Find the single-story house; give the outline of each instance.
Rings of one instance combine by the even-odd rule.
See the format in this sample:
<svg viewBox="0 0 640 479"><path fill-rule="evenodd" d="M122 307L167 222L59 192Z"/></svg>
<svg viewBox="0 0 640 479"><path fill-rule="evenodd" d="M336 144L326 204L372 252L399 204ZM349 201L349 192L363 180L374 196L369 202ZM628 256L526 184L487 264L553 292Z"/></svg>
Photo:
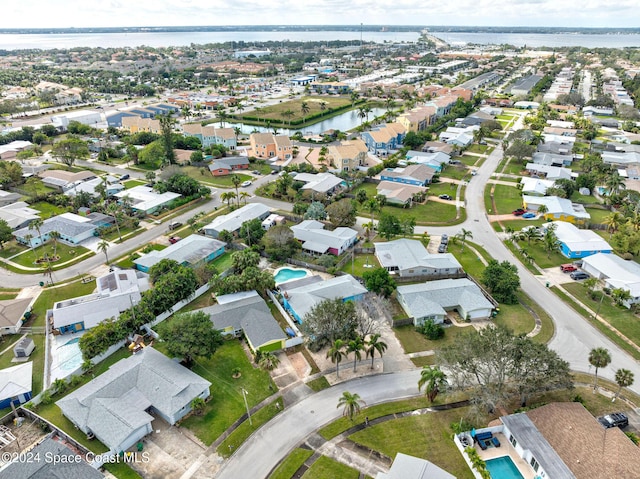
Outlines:
<svg viewBox="0 0 640 479"><path fill-rule="evenodd" d="M13 402L16 407L31 400L32 394L32 384L33 362L29 361L24 363L4 369L0 369L0 409L9 408Z"/></svg>
<svg viewBox="0 0 640 479"><path fill-rule="evenodd" d="M404 168L385 168L380 174L380 179L384 181L388 181L407 184L417 186L425 186L431 182L436 172L436 170L426 165L417 164L415 165L410 165Z"/></svg>
<svg viewBox="0 0 640 479"><path fill-rule="evenodd" d="M435 172L441 172L444 166L450 163L451 159L450 155L441 151L425 152L411 150L406 153L405 156L407 163L413 163L427 166L435 170Z"/></svg>
<svg viewBox="0 0 640 479"><path fill-rule="evenodd" d="M601 153L602 161L606 164L619 165L640 164L640 152L634 151L628 151L624 152L618 151L605 151Z"/></svg>
<svg viewBox="0 0 640 479"><path fill-rule="evenodd" d="M473 282L466 278L429 281L425 283L399 286L397 290L397 298L407 315L413 318L414 326L419 326L427 320L431 320L438 325L443 322L448 312L457 311L461 318L470 320L477 319L485 319L490 317L495 306L484 294L482 290Z"/></svg>
<svg viewBox="0 0 640 479"><path fill-rule="evenodd" d="M78 193L83 192L87 193L93 196L99 196L99 192L95 189L100 185L104 185L105 189L105 194L108 196L112 196L126 189L125 186L118 182L112 182L106 181L102 178L95 178L86 181L69 185L64 189L64 194L68 196L76 196Z"/></svg>
<svg viewBox="0 0 640 479"><path fill-rule="evenodd" d="M448 127L445 131L440 133L439 140L447 143L453 145L464 147L471 145L474 139L474 133L480 126L471 126L463 128L455 127Z"/></svg>
<svg viewBox="0 0 640 479"><path fill-rule="evenodd" d="M456 477L427 460L411 456L398 452L394 460L392 465L387 473L380 472L376 475L376 479L456 479Z"/></svg>
<svg viewBox="0 0 640 479"><path fill-rule="evenodd" d="M543 177L549 180L566 179L572 179L572 171L567 168L554 166L550 166L543 164L538 164L530 162L526 164L525 169L527 171L531 174L536 176Z"/></svg>
<svg viewBox="0 0 640 479"><path fill-rule="evenodd" d="M250 291L219 296L216 298L219 303L196 311L206 313L210 318L215 328L221 331L223 335L232 335L239 338L243 333L252 351L276 351L285 348L286 336L279 324L274 318L266 302L260 297L256 291Z"/></svg>
<svg viewBox="0 0 640 479"><path fill-rule="evenodd" d="M552 225L555 225L555 233L561 245L561 251L563 255L571 259L578 258L582 258L599 253L612 253L612 247L599 235L591 230L578 228L574 225L570 223L562 221L556 221L549 223L545 223L541 226L546 229Z"/></svg>
<svg viewBox="0 0 640 479"><path fill-rule="evenodd" d="M84 170L77 172L72 172L61 170L48 169L40 172L38 176L42 178L42 182L47 185L56 188L61 191L62 191L73 185L93 179L97 178L97 175L93 171Z"/></svg>
<svg viewBox="0 0 640 479"><path fill-rule="evenodd" d="M31 142L23 140L16 140L4 145L0 145L0 160L11 160L16 158L18 153L34 145Z"/></svg>
<svg viewBox="0 0 640 479"><path fill-rule="evenodd" d="M249 161L247 157L242 157L227 157L214 160L212 164L209 165L209 169L213 176L222 176L229 175L236 171L243 170L247 170L249 167Z"/></svg>
<svg viewBox="0 0 640 479"><path fill-rule="evenodd" d="M544 196L548 188L554 187L555 182L551 180L527 177L521 177L522 192L523 194L533 196Z"/></svg>
<svg viewBox="0 0 640 479"><path fill-rule="evenodd" d="M338 256L345 251L356 242L358 234L357 231L347 227L339 227L333 230L324 230L324 223L314 220L304 220L300 224L292 226L291 229L295 238L302 243L302 249L315 254L322 254L329 253Z"/></svg>
<svg viewBox="0 0 640 479"><path fill-rule="evenodd" d="M594 106L585 106L582 110L584 116L611 116L615 113L613 108Z"/></svg>
<svg viewBox="0 0 640 479"><path fill-rule="evenodd" d="M153 250L134 260L135 268L143 272L148 272L151 267L164 259L174 260L182 265L192 267L202 262L207 263L220 256L225 252L225 243L221 241L196 234L193 234L161 250Z"/></svg>
<svg viewBox="0 0 640 479"><path fill-rule="evenodd" d="M572 203L571 200L554 196L537 197L539 196L522 195L524 209L525 208L536 212L541 205L545 205L547 211L542 216L548 220L560 220L580 224L584 223L590 219L590 215L586 210L582 204Z"/></svg>
<svg viewBox="0 0 640 479"><path fill-rule="evenodd" d="M344 301L360 301L367 292L367 289L363 286L352 276L347 274L324 280L319 276L315 275L295 281L291 281L279 286L280 290L283 291L283 303L286 310L289 311L295 320L300 323L304 321L304 317L317 304L327 299L331 300L340 299Z"/></svg>
<svg viewBox="0 0 640 479"><path fill-rule="evenodd" d="M377 195L383 195L386 199L387 203L398 205L405 207L410 207L413 201L414 195L427 192L427 187L417 186L388 181L380 181L376 187Z"/></svg>
<svg viewBox="0 0 640 479"><path fill-rule="evenodd" d="M40 211L32 208L25 202L21 201L17 202L0 207L0 219L5 220L10 227L15 230L26 227L31 222L39 218Z"/></svg>
<svg viewBox="0 0 640 479"><path fill-rule="evenodd" d="M13 233L17 241L30 247L34 247L44 243L50 239L51 232L56 231L60 234L60 240L73 244L78 244L87 239L92 237L97 228L90 218L81 216L71 213L64 213L59 215L45 220L39 231L30 227L21 228Z"/></svg>
<svg viewBox="0 0 640 479"><path fill-rule="evenodd" d="M438 276L445 275L463 275L464 273L461 265L451 253L439 254L430 254L421 242L417 240L403 238L384 243L374 243L375 255L381 266L391 273L395 273L400 277Z"/></svg>
<svg viewBox="0 0 640 479"><path fill-rule="evenodd" d="M539 165L554 166L563 167L567 167L571 166L573 159L573 155L567 155L552 153L542 152L538 151L532 154L532 162Z"/></svg>
<svg viewBox="0 0 640 479"><path fill-rule="evenodd" d="M34 460L14 460L1 470L1 476L9 478L26 478L31 479L42 478L91 479L104 479L105 476L82 458L77 449L72 450L63 443L63 439L54 434L53 436L49 435L28 452L28 457Z"/></svg>
<svg viewBox="0 0 640 479"><path fill-rule="evenodd" d="M344 183L344 180L330 173L326 172L324 173L315 174L307 173L299 173L294 176L294 181L299 181L305 183L301 190L309 190L323 194L328 194L332 193Z"/></svg>
<svg viewBox="0 0 640 479"><path fill-rule="evenodd" d="M9 205L18 201L21 197L21 195L17 193L10 192L2 190L0 190L0 207L3 207Z"/></svg>
<svg viewBox="0 0 640 479"><path fill-rule="evenodd" d="M48 311L48 317L54 329L61 333L72 333L92 328L107 318L117 318L120 313L132 307L133 304L141 299L141 293L149 289L148 279L142 275L138 276L135 270L118 270L96 279L96 293L56 302L52 309Z"/></svg>
<svg viewBox="0 0 640 479"><path fill-rule="evenodd" d="M631 299L624 301L624 305L629 308L634 304L640 302L640 264L634 261L627 261L614 254L601 253L597 253L593 255L585 257L582 261L582 269L592 276L604 281L606 287L613 289L621 288L630 292Z"/></svg>
<svg viewBox="0 0 640 479"><path fill-rule="evenodd" d="M32 304L33 298L23 298L19 299L15 298L10 300L0 300L0 336L10 334L18 334L23 322L23 318L25 318L25 313L29 311Z"/></svg>
<svg viewBox="0 0 640 479"><path fill-rule="evenodd" d="M119 198L129 197L132 202L132 209L135 211L141 211L147 214L151 214L169 203L175 199L181 197L180 194L171 192L159 193L156 192L150 187L142 185L138 185L130 189L122 191L114 195Z"/></svg>
<svg viewBox="0 0 640 479"><path fill-rule="evenodd" d="M266 205L259 203L250 203L226 215L222 215L215 218L210 224L206 225L203 229L205 235L217 238L222 231L228 231L235 234L245 222L255 219L265 220L271 213L271 209Z"/></svg>
<svg viewBox="0 0 640 479"><path fill-rule="evenodd" d="M196 398L209 398L211 383L151 347L145 347L135 355L117 362L105 372L83 386L56 402L64 415L85 434L92 434L115 454L125 451L152 431L151 423L156 415L172 425L191 411L191 401Z"/></svg>

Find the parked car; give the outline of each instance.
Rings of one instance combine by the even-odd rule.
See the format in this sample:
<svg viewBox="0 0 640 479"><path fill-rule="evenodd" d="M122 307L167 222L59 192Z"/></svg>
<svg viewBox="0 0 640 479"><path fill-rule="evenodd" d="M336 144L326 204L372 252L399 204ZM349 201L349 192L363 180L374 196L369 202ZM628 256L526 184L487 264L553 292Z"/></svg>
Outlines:
<svg viewBox="0 0 640 479"><path fill-rule="evenodd" d="M274 170L269 174L273 175L277 175L278 173L278 171L276 170Z"/></svg>
<svg viewBox="0 0 640 479"><path fill-rule="evenodd" d="M531 212L527 212L522 215L522 218L527 219L531 219L536 218L537 215L535 213Z"/></svg>
<svg viewBox="0 0 640 479"><path fill-rule="evenodd" d="M521 216L525 214L526 212L527 211L521 208L518 208L511 213L516 216Z"/></svg>
<svg viewBox="0 0 640 479"><path fill-rule="evenodd" d="M260 171L256 170L253 170L252 173L256 175L260 175Z"/></svg>
<svg viewBox="0 0 640 479"><path fill-rule="evenodd" d="M584 272L580 271L575 271L577 272L572 272L570 275L571 279L576 280L582 280L587 279L591 276L590 275Z"/></svg>
<svg viewBox="0 0 640 479"><path fill-rule="evenodd" d="M629 425L628 417L623 413L611 413L613 414L606 415L598 418L598 421L606 428L618 427L623 428Z"/></svg>
<svg viewBox="0 0 640 479"><path fill-rule="evenodd" d="M169 239L169 243L172 244L174 244L181 240L181 238L179 237L171 236Z"/></svg>
<svg viewBox="0 0 640 479"><path fill-rule="evenodd" d="M175 221L170 223L169 222L168 229L172 231L182 226L182 223L177 221Z"/></svg>
<svg viewBox="0 0 640 479"><path fill-rule="evenodd" d="M446 253L447 249L447 245L445 244L440 244L438 249L438 253Z"/></svg>
<svg viewBox="0 0 640 479"><path fill-rule="evenodd" d="M241 183L242 188L243 187L247 187L251 185L252 183L252 182L248 180Z"/></svg>
<svg viewBox="0 0 640 479"><path fill-rule="evenodd" d="M129 174L125 174L120 176L120 180L122 181L130 179L130 175Z"/></svg>
<svg viewBox="0 0 640 479"><path fill-rule="evenodd" d="M568 273L578 271L578 269L575 265L571 264L562 264L560 267L561 271L564 273Z"/></svg>
<svg viewBox="0 0 640 479"><path fill-rule="evenodd" d="M452 197L449 195L445 194L441 194L440 196L439 194L439 198L445 200L452 200Z"/></svg>
<svg viewBox="0 0 640 479"><path fill-rule="evenodd" d="M447 245L449 241L448 236L447 234L443 234L441 237L441 244Z"/></svg>

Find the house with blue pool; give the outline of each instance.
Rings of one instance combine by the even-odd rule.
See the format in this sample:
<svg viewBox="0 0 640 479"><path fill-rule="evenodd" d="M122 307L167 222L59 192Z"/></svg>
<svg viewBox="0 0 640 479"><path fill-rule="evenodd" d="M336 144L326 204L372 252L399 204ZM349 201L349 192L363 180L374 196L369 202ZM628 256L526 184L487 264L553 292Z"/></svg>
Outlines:
<svg viewBox="0 0 640 479"><path fill-rule="evenodd" d="M556 221L549 223L544 223L541 228L545 229L555 226L555 234L560 242L561 252L564 256L571 259L582 258L599 253L612 253L612 246L599 235L591 230L578 228L574 225L570 223L562 221Z"/></svg>
<svg viewBox="0 0 640 479"><path fill-rule="evenodd" d="M32 394L32 382L33 362L29 361L18 365L0 370L0 409L8 408L12 404L17 407L31 400Z"/></svg>
<svg viewBox="0 0 640 479"><path fill-rule="evenodd" d="M351 275L345 275L336 277L326 280L317 275L313 275L297 280L284 283L278 286L282 295L283 304L286 310L291 314L295 321L300 323L304 321L305 315L316 305L325 300L330 300L341 299L344 301L361 301L368 290L363 286Z"/></svg>
<svg viewBox="0 0 640 479"><path fill-rule="evenodd" d="M117 318L119 314L128 309L141 299L141 293L149 289L149 284L146 276L133 270L118 270L96 279L96 293L64 300L56 302L51 310L47 311L47 318L53 324L53 328L62 334L82 331L93 327L108 318Z"/></svg>
<svg viewBox="0 0 640 479"><path fill-rule="evenodd" d="M207 263L220 256L225 252L225 242L199 235L193 234L177 242L162 250L153 250L134 260L134 264L137 270L147 273L152 266L164 259L173 260L184 266L192 267L200 263Z"/></svg>

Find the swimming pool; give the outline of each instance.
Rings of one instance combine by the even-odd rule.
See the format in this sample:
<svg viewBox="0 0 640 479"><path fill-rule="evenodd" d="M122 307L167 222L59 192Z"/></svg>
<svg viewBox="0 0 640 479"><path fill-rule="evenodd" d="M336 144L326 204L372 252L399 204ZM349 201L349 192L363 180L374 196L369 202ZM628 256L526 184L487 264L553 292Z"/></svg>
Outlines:
<svg viewBox="0 0 640 479"><path fill-rule="evenodd" d="M274 279L276 284L284 283L292 280L297 279L303 278L309 275L309 273L307 270L299 269L283 268L279 268L274 275Z"/></svg>
<svg viewBox="0 0 640 479"><path fill-rule="evenodd" d="M486 469L490 472L492 479L523 479L523 477L509 456L503 456L498 458L486 460Z"/></svg>

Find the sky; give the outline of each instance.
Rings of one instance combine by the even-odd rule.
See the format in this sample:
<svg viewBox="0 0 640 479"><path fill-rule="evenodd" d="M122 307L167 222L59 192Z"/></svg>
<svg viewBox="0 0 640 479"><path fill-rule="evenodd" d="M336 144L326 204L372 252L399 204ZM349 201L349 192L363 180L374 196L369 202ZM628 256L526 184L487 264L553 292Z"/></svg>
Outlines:
<svg viewBox="0 0 640 479"><path fill-rule="evenodd" d="M12 1L4 0L0 17L0 28L43 28L216 25L356 24L385 25L451 25L605 27L640 27L640 11L637 0L502 0L272 0L20 0Z"/></svg>

